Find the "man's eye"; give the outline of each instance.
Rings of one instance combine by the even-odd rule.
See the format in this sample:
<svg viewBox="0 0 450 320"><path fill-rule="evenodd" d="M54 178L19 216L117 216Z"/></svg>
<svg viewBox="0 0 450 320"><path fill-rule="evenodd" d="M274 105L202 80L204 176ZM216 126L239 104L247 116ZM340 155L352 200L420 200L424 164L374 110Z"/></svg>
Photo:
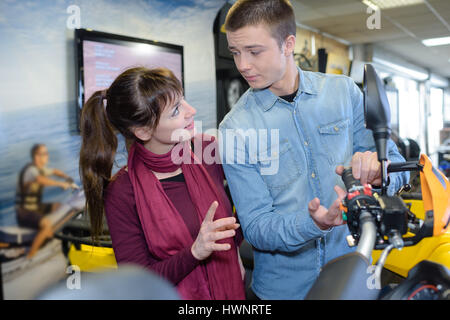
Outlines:
<svg viewBox="0 0 450 320"><path fill-rule="evenodd" d="M260 51L251 51L250 53L253 55L257 55L260 54Z"/></svg>
<svg viewBox="0 0 450 320"><path fill-rule="evenodd" d="M235 56L238 55L238 52L232 51L230 51L231 55Z"/></svg>

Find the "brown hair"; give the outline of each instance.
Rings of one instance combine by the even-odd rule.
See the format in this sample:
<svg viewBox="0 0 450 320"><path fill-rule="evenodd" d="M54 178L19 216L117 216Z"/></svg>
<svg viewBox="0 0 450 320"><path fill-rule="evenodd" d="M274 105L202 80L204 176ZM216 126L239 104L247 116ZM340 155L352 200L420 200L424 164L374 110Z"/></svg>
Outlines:
<svg viewBox="0 0 450 320"><path fill-rule="evenodd" d="M173 104L176 100L182 96L182 85L170 70L162 68L150 69L138 67L127 70L118 76L107 90L95 92L83 106L81 114L81 135L82 139L79 164L81 177L86 197L86 205L87 211L90 216L92 237L97 240L102 229L104 210L103 193L111 178L112 168L118 143L116 135L116 130L122 134L128 142L139 141L132 132L132 128L147 126L152 129L156 128L161 114L165 106Z"/></svg>
<svg viewBox="0 0 450 320"><path fill-rule="evenodd" d="M30 151L30 153L32 161L36 160L35 159L35 157L37 153L41 147L45 147L46 145L42 143L37 143L33 145Z"/></svg>
<svg viewBox="0 0 450 320"><path fill-rule="evenodd" d="M225 24L225 29L232 32L249 25L255 26L262 23L266 25L270 28L273 38L277 40L280 48L285 40L289 35L296 35L296 25L294 12L289 0L238 0L230 9L226 17Z"/></svg>

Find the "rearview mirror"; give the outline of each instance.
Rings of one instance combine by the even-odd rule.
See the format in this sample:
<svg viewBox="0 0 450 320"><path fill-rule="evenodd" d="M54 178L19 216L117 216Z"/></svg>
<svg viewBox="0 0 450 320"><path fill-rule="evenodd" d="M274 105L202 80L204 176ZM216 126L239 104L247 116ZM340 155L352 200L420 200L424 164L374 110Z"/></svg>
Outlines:
<svg viewBox="0 0 450 320"><path fill-rule="evenodd" d="M390 123L390 109L384 86L377 74L373 66L369 64L365 64L364 69L363 87L365 124L366 128L372 131L374 138L378 155L378 161L387 160L387 142L390 137L391 132Z"/></svg>

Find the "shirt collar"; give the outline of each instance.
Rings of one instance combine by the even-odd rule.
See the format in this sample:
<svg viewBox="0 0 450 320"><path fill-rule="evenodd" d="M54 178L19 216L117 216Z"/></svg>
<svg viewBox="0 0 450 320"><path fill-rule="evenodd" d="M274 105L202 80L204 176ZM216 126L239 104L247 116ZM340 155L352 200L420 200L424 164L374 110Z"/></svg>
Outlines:
<svg viewBox="0 0 450 320"><path fill-rule="evenodd" d="M309 74L305 73L298 66L297 68L299 75L299 88L296 95L295 99L297 99L299 95L303 92L307 94L316 95L318 92L316 85L311 79ZM252 89L253 92L260 105L264 111L268 111L272 107L278 99L278 97L268 89L256 90Z"/></svg>

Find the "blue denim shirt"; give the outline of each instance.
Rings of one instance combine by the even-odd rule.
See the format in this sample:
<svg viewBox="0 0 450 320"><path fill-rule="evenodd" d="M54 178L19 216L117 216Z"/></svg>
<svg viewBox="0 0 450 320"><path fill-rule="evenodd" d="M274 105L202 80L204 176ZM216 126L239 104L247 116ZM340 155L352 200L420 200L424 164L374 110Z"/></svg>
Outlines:
<svg viewBox="0 0 450 320"><path fill-rule="evenodd" d="M299 70L299 88L293 103L288 103L267 89L261 90L248 89L220 124L219 133L222 163L245 238L254 248L254 265L252 289L260 299L303 299L318 276L321 269L328 261L356 249L348 246L346 237L349 233L346 225L335 227L324 231L318 228L308 212L308 202L317 196L323 206L328 207L338 198L332 187L339 185L344 188L341 178L334 172L337 165L348 165L354 152L376 151L371 131L364 128L363 97L360 90L349 77L337 75L329 75ZM389 194L409 181L409 173L390 174ZM393 162L404 161L393 142L389 140L389 159ZM258 142L254 143L256 134Z"/></svg>

